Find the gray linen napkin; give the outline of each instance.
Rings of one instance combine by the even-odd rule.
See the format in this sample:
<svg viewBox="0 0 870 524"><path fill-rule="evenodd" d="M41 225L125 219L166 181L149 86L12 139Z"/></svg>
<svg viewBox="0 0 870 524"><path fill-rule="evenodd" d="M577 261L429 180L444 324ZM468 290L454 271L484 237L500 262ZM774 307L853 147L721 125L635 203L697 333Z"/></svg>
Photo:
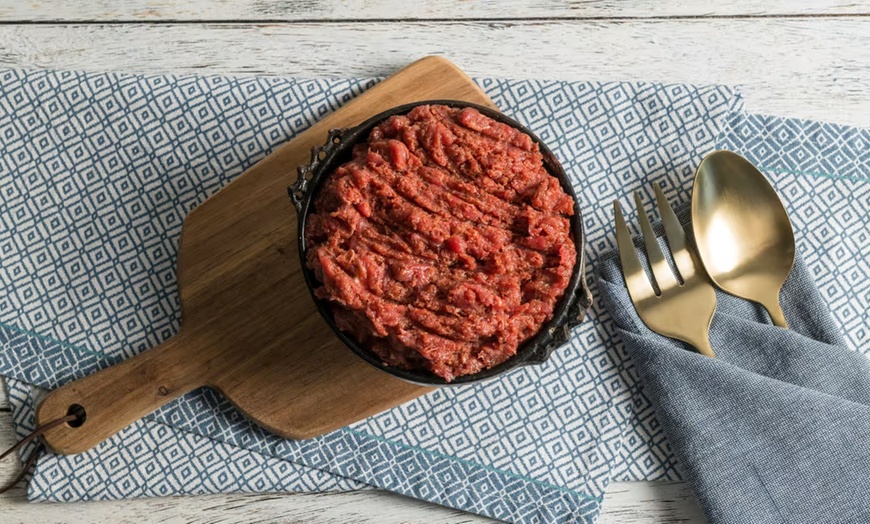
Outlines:
<svg viewBox="0 0 870 524"><path fill-rule="evenodd" d="M637 315L624 284L617 252L603 256L596 269L601 300L613 317L614 328L635 364L645 392L651 399L683 473L710 522L734 524L795 523L870 523L870 499L864 491L870 480L870 359L847 348L800 257L783 289L781 299L790 330L774 327L761 307L717 290L717 309L711 328L711 343L719 358L711 359L695 353L686 344L660 336L647 328ZM677 210L683 224L688 224L687 205Z"/></svg>

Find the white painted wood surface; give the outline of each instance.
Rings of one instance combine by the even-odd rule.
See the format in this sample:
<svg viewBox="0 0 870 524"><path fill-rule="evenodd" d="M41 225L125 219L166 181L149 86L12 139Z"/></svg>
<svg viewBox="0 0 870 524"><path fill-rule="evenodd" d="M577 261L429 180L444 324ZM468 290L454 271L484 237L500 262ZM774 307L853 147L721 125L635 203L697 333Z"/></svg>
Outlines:
<svg viewBox="0 0 870 524"><path fill-rule="evenodd" d="M560 79L642 79L652 81L741 84L749 109L799 117L815 117L853 124L867 123L870 112L870 17L780 19L776 18L663 20L491 22L376 22L234 24L94 24L0 25L0 66L153 72L178 72L326 76L370 76L386 74L423 55L441 54L451 59L470 74Z"/></svg>
<svg viewBox="0 0 870 524"><path fill-rule="evenodd" d="M634 80L742 84L748 110L870 126L870 2L762 0L647 0L627 1L591 0L523 2L519 0L398 0L355 2L351 0L70 0L63 2L0 0L0 66L151 72L294 75L299 76L382 76L427 53L445 55L473 75L570 79ZM55 505L26 503L22 486L0 498L0 522L82 522L95 523L138 522L439 523L475 523L489 520L387 493L371 492L323 495L236 495ZM702 523L703 517L683 483L616 483L609 488L600 523ZM12 444L11 417L5 399L0 399L0 450ZM12 477L18 464L0 463L0 482Z"/></svg>
<svg viewBox="0 0 870 524"><path fill-rule="evenodd" d="M534 1L512 0L387 0L362 2L357 0L124 0L70 0L52 3L39 0L12 0L0 8L0 19L21 21L149 21L166 20L189 21L195 20L270 21L315 20L452 19L602 18L744 16L787 16L860 14L866 12L866 4L841 0L720 0L713 2L702 0L665 1L657 0L542 0Z"/></svg>

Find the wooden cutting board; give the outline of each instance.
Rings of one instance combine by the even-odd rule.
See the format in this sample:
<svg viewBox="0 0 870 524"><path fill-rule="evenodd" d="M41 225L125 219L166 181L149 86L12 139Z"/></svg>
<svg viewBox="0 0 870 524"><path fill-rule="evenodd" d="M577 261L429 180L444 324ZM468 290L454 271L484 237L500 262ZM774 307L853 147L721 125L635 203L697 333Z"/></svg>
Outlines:
<svg viewBox="0 0 870 524"><path fill-rule="evenodd" d="M422 395L431 389L403 382L371 366L343 346L318 313L303 279L297 247L297 214L287 195L287 187L296 179L296 167L309 161L312 146L324 144L330 128L355 126L375 114L400 104L429 99L457 99L493 106L481 89L451 62L439 57L427 57L411 64L326 117L278 149L191 212L183 224L178 257L178 281L183 323L177 336L133 358L50 392L36 411L39 425L64 416L75 406L83 407L87 417L81 426L60 425L43 435L49 448L66 455L86 451L172 399L205 385L218 389L248 417L273 432L288 438L303 439L324 434Z"/></svg>

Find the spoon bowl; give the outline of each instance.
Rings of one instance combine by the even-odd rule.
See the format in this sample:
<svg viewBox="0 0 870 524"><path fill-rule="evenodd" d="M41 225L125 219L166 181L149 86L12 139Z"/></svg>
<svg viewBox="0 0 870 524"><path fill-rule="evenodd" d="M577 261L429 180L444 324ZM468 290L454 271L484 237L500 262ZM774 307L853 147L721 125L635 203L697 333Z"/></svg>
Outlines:
<svg viewBox="0 0 870 524"><path fill-rule="evenodd" d="M736 153L722 150L711 153L702 160L695 176L692 199L692 223L700 259L712 281L725 292L761 304L768 312L774 324L786 328L787 324L779 302L779 293L793 266L795 255L795 243L793 230L785 209L776 192L761 172L747 160Z"/></svg>

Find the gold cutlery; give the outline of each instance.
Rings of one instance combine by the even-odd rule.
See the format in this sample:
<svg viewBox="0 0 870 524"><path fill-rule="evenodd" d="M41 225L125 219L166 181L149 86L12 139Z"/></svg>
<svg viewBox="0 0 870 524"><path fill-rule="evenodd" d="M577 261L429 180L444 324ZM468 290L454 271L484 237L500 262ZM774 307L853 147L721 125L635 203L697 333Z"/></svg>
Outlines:
<svg viewBox="0 0 870 524"><path fill-rule="evenodd" d="M779 302L779 293L794 263L795 253L794 233L785 209L773 188L761 172L747 160L736 153L722 150L707 155L700 164L695 177L692 200L692 223L700 260L713 283L727 293L756 302L766 308L774 324L784 328L788 327Z"/></svg>
<svg viewBox="0 0 870 524"><path fill-rule="evenodd" d="M716 357L709 342L709 328L716 305L715 291L708 279L693 248L688 244L685 232L657 183L654 187L659 211L667 240L680 280L675 275L662 252L637 192L634 195L649 265L658 288L656 292L641 263L618 201L614 201L614 209L617 243L623 273L631 300L642 321L652 330L662 335L687 342L703 355Z"/></svg>

